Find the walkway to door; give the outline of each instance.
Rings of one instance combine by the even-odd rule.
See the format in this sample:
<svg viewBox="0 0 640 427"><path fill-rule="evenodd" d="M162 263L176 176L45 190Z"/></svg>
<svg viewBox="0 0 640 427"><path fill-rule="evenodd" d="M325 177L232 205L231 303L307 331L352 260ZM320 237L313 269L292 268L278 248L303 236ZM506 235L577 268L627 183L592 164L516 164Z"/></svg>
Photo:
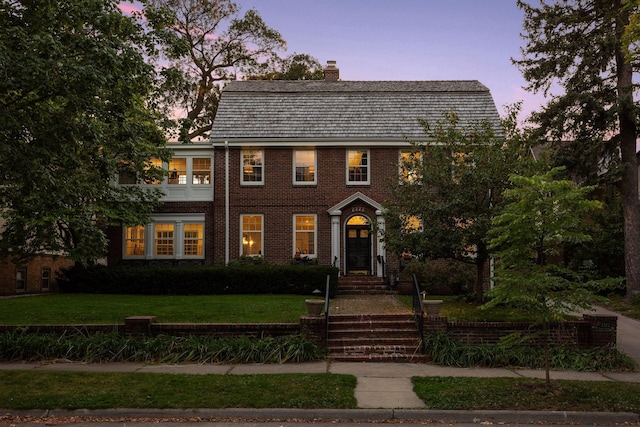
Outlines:
<svg viewBox="0 0 640 427"><path fill-rule="evenodd" d="M330 301L330 315L343 314L382 314L411 313L411 307L407 306L402 303L393 295L340 295Z"/></svg>

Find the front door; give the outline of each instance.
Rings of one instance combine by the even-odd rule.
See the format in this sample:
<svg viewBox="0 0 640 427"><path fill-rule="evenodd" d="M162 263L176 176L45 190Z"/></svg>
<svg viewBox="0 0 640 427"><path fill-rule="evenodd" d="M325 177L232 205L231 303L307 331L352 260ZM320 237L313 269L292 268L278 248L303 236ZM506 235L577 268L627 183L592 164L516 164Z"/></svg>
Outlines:
<svg viewBox="0 0 640 427"><path fill-rule="evenodd" d="M369 224L365 217L354 217L347 223L346 232L346 258L347 262L346 269L348 275L371 275L371 232ZM356 222L360 222L360 224L352 224ZM355 218L359 219L352 221Z"/></svg>

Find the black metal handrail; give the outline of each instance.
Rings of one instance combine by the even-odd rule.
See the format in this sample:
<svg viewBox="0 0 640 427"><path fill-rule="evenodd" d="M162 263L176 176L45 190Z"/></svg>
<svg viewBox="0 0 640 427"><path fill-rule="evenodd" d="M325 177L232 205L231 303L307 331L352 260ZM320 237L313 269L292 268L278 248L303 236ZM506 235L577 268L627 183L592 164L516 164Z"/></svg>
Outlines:
<svg viewBox="0 0 640 427"><path fill-rule="evenodd" d="M329 299L330 291L330 275L327 275L326 281L325 298L324 315L325 313L325 335L324 340L325 348L329 347L328 346L329 332L329 307L330 297Z"/></svg>
<svg viewBox="0 0 640 427"><path fill-rule="evenodd" d="M424 319L425 311L421 296L419 284L417 278L415 274L413 274L413 287L412 298L413 312L415 320L417 325L420 342L421 349L423 353L425 352L424 337Z"/></svg>

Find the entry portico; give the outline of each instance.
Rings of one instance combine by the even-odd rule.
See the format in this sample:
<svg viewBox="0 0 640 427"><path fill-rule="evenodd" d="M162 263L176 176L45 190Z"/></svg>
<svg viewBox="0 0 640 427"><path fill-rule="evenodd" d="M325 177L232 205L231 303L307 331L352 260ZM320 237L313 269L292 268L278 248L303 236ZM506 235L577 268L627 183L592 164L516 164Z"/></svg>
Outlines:
<svg viewBox="0 0 640 427"><path fill-rule="evenodd" d="M383 217L383 206L378 202L360 192L356 192L332 207L327 211L331 218L331 257L334 263L344 275L375 275L383 278L385 274L384 268L386 261L385 256L386 252L384 243L382 238L385 226L385 221ZM373 221L375 217L375 228Z"/></svg>

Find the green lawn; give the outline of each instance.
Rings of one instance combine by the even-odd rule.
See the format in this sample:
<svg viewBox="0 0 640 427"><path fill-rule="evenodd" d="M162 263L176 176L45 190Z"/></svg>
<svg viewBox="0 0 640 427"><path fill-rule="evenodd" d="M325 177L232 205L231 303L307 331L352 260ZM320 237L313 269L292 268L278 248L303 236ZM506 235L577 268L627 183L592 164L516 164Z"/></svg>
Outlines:
<svg viewBox="0 0 640 427"><path fill-rule="evenodd" d="M445 296L429 295L427 299L440 299L444 301L440 312L441 316L447 317L448 321L531 321L536 319L532 316L517 310L506 308L496 308L489 310L481 310L479 303L465 301L457 296ZM396 296L400 301L408 307L412 306L412 296Z"/></svg>
<svg viewBox="0 0 640 427"><path fill-rule="evenodd" d="M462 378L440 377L414 377L414 390L430 409L465 410L531 410L625 412L640 412L640 383L609 382L573 381L553 380L550 388L545 387L544 380L503 378Z"/></svg>
<svg viewBox="0 0 640 427"><path fill-rule="evenodd" d="M157 316L157 322L232 323L298 323L300 316L306 314L306 307L304 301L309 296L293 295L231 295L165 296L89 294L61 294L16 298L0 299L0 324L74 324L123 323L126 316L147 315Z"/></svg>
<svg viewBox="0 0 640 427"><path fill-rule="evenodd" d="M319 374L231 375L187 375L132 373L104 373L35 371L0 371L0 408L11 409L41 409L60 408L64 409L137 408L356 408L354 393L356 378L349 375Z"/></svg>

